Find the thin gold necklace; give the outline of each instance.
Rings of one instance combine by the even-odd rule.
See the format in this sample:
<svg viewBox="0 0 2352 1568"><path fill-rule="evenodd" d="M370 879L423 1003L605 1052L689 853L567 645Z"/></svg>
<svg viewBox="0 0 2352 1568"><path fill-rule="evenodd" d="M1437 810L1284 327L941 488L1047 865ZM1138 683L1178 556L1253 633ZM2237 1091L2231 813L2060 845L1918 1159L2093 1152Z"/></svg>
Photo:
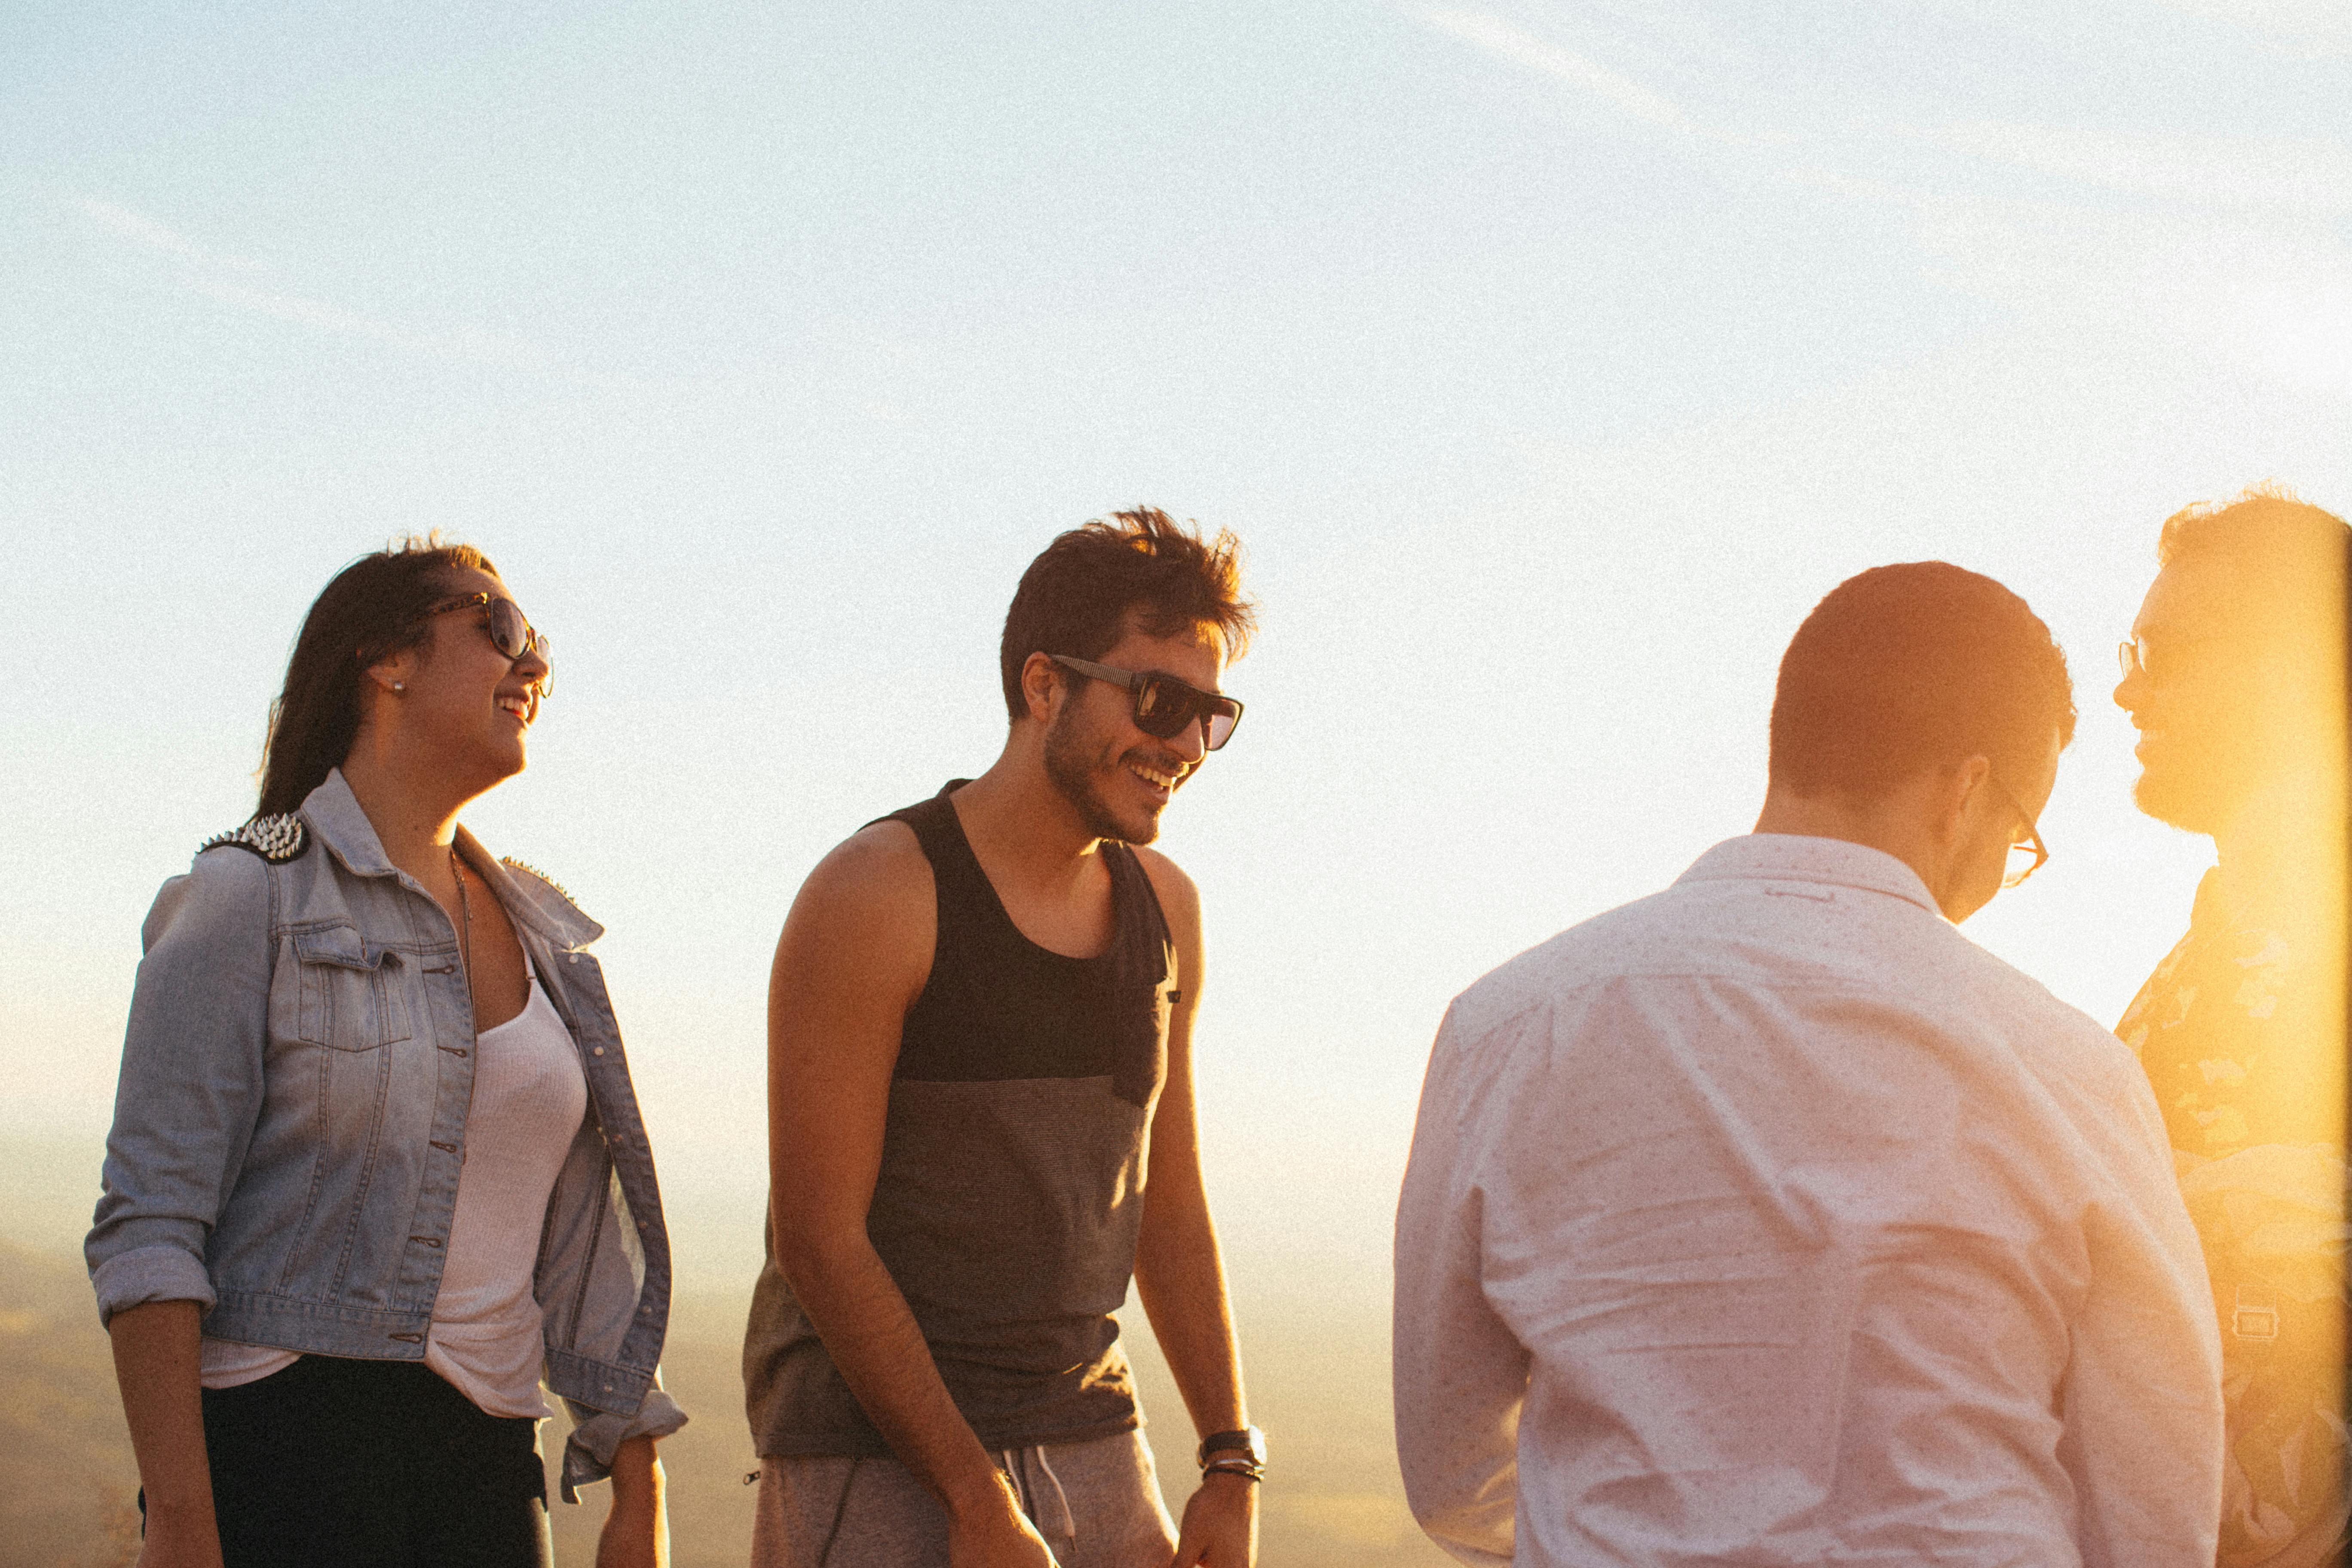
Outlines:
<svg viewBox="0 0 2352 1568"><path fill-rule="evenodd" d="M469 1008L477 1005L471 973L470 938L471 924L470 903L461 860L453 844L450 848L451 866L457 882L461 906L461 941L463 971L468 994Z"/></svg>

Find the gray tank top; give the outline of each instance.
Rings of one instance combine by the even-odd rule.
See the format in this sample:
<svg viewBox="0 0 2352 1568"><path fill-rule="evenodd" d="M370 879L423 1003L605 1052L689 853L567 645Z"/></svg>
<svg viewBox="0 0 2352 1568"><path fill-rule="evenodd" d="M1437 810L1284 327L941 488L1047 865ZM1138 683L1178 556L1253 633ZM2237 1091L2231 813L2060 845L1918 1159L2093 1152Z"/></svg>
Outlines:
<svg viewBox="0 0 2352 1568"><path fill-rule="evenodd" d="M1139 1425L1130 1376L1113 1316L1129 1290L1138 1237L1150 1117L1163 1079L1174 956L1159 900L1131 847L1108 841L1100 847L1112 879L1115 936L1104 954L1080 961L1036 946L1015 928L971 850L947 796L967 781L956 780L930 800L884 817L909 825L931 865L937 893L937 939L929 974L902 1028L867 1235L914 1314L950 1394L985 1447L999 1448L1111 1436ZM754 1293L743 1360L748 1415L761 1456L884 1455L890 1450L846 1386L775 1261L772 1245Z"/></svg>

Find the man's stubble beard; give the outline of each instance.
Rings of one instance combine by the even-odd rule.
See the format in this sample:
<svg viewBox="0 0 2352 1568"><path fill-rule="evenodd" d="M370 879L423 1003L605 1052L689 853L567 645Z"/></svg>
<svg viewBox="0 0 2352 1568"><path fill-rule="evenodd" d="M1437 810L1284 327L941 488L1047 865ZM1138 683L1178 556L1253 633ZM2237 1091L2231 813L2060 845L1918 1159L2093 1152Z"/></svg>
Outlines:
<svg viewBox="0 0 2352 1568"><path fill-rule="evenodd" d="M1085 828L1095 837L1136 845L1148 845L1157 837L1157 817L1146 816L1140 832L1133 832L1113 816L1099 795L1088 752L1066 710L1048 728L1044 749L1045 768L1049 781L1076 811Z"/></svg>
<svg viewBox="0 0 2352 1568"><path fill-rule="evenodd" d="M2183 831L2209 837L2222 829L2244 802L2252 796L2262 783L2263 761L2273 750L2265 734L2252 733L2203 735L2193 744L2176 743L2159 753L2154 766L2144 761L2131 789L2134 805L2147 816Z"/></svg>
<svg viewBox="0 0 2352 1568"><path fill-rule="evenodd" d="M2160 823L2192 834L2211 835L2217 813L2204 792L2179 781L2167 780L2144 770L2132 786L2133 804L2145 815Z"/></svg>

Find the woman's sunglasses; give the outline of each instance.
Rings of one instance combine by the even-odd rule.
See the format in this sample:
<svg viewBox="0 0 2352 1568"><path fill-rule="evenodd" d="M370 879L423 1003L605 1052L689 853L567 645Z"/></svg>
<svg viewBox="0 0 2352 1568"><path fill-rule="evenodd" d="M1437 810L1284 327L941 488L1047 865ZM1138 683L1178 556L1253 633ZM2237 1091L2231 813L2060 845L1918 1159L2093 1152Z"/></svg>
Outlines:
<svg viewBox="0 0 2352 1568"><path fill-rule="evenodd" d="M487 608L486 629L497 651L511 661L518 661L533 649L548 669L535 681L542 701L551 694L551 639L531 626L513 600L483 592L445 599L429 605L415 618L420 622L457 609Z"/></svg>
<svg viewBox="0 0 2352 1568"><path fill-rule="evenodd" d="M1067 656L1050 655L1054 662L1079 675L1128 689L1133 700L1133 720L1139 729L1158 738L1173 740L1196 723L1202 726L1206 751L1221 750L1237 725L1244 708L1239 701L1221 694L1203 691L1171 676L1155 672L1128 670Z"/></svg>

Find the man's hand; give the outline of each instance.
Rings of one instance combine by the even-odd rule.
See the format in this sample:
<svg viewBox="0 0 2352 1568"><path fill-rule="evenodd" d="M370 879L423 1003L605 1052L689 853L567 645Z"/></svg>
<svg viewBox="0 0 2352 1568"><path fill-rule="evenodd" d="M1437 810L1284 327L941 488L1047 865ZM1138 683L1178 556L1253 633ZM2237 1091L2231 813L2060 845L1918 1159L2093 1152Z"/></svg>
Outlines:
<svg viewBox="0 0 2352 1568"><path fill-rule="evenodd" d="M1257 1544L1257 1484L1235 1474L1209 1474L1185 1507L1173 1568L1255 1568Z"/></svg>
<svg viewBox="0 0 2352 1568"><path fill-rule="evenodd" d="M623 1442L615 1452L611 1480L613 1500L600 1536L596 1560L597 1568L667 1568L669 1558L664 1479L652 1437L637 1437Z"/></svg>
<svg viewBox="0 0 2352 1568"><path fill-rule="evenodd" d="M1051 1550L1021 1510L1008 1489L999 1481L992 1497L978 1500L968 1509L950 1508L949 1568L1058 1568Z"/></svg>

